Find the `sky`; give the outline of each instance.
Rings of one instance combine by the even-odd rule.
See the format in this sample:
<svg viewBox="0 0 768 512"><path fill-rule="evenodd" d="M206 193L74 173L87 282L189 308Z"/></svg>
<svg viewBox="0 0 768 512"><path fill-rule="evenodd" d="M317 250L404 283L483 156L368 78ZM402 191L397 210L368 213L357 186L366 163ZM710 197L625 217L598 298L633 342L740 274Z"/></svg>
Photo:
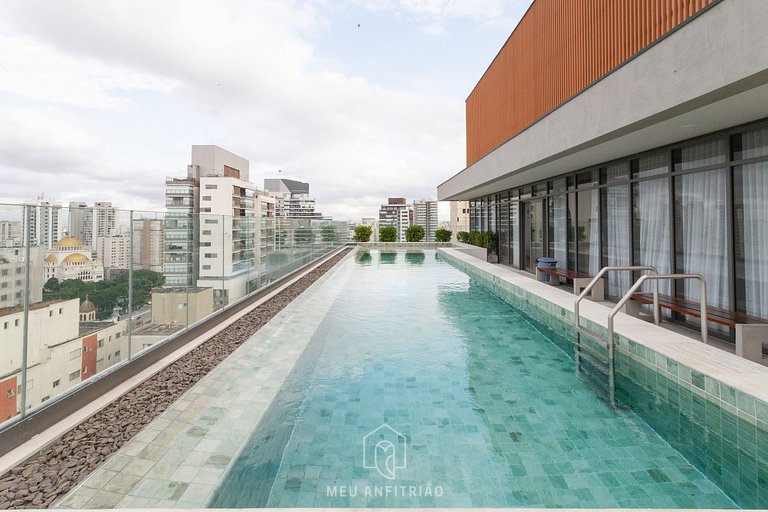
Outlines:
<svg viewBox="0 0 768 512"><path fill-rule="evenodd" d="M178 1L6 0L0 8L0 203L16 203L41 196L57 201L111 201L118 209L163 210L165 176L184 177L193 144L215 144L249 160L251 181L261 186L264 178L281 176L309 182L318 210L337 219L358 221L362 216L374 216L387 197L436 199L436 186L465 167L464 101L530 4L532 0L188 0ZM448 219L447 204L441 204L440 219Z"/></svg>

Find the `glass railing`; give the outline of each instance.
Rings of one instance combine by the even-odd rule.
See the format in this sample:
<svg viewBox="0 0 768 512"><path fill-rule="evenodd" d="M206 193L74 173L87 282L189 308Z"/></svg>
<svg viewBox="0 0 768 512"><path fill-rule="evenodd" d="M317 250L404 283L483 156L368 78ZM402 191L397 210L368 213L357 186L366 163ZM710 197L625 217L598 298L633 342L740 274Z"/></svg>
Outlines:
<svg viewBox="0 0 768 512"><path fill-rule="evenodd" d="M71 209L54 204L38 205L0 204L0 430L59 397L72 392L96 375L122 365L219 310L239 300L349 241L345 222L257 218L261 228L240 230L232 228L243 220L221 215L112 210L107 214L96 209L84 216L84 208Z"/></svg>

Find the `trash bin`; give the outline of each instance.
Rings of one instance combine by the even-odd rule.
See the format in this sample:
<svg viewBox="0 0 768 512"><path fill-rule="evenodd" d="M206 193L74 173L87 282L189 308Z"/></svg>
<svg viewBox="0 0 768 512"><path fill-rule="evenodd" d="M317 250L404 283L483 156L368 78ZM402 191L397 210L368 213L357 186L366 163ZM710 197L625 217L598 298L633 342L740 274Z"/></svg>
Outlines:
<svg viewBox="0 0 768 512"><path fill-rule="evenodd" d="M537 268L543 269L544 268L554 268L557 266L557 262L554 258L546 257L541 257L536 260L537 264ZM539 282L550 282L551 276L545 273L540 273L539 278Z"/></svg>

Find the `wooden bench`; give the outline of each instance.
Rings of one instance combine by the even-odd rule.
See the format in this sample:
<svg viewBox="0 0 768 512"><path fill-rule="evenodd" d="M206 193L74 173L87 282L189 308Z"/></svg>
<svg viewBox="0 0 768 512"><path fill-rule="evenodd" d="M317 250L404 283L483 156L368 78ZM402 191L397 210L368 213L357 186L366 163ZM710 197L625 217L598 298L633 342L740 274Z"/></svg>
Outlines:
<svg viewBox="0 0 768 512"><path fill-rule="evenodd" d="M709 321L735 329L736 337L736 354L750 360L760 362L762 358L762 343L768 340L768 324L762 320L745 314L711 306L707 306L707 316ZM685 299L659 294L659 306L666 309L697 318L701 318L701 311L699 303ZM627 313L638 316L640 312L640 304L646 304L653 305L653 293L638 293L633 295L627 305Z"/></svg>
<svg viewBox="0 0 768 512"><path fill-rule="evenodd" d="M573 293L578 296L582 291L592 281L593 276L583 273L555 267L549 268L548 267L542 268L536 267L536 279L539 280L542 273L550 276L549 284L555 286L560 285L560 279L572 280L573 284ZM601 301L605 300L604 285L604 281L602 278L591 290L590 299L597 301Z"/></svg>

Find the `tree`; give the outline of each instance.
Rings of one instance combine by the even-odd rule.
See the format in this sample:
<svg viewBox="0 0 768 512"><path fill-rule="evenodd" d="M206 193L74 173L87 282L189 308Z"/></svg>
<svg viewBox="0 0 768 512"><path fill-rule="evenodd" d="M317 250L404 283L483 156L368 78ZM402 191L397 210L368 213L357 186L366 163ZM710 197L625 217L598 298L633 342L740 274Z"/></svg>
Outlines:
<svg viewBox="0 0 768 512"><path fill-rule="evenodd" d="M293 239L296 244L300 246L308 246L312 244L313 238L313 232L311 228L303 226L298 226L294 231Z"/></svg>
<svg viewBox="0 0 768 512"><path fill-rule="evenodd" d="M420 225L411 225L406 229L405 236L407 242L420 242L424 239L425 233L424 227Z"/></svg>
<svg viewBox="0 0 768 512"><path fill-rule="evenodd" d="M336 232L336 227L332 224L326 224L321 227L321 240L324 242L335 242L337 237Z"/></svg>
<svg viewBox="0 0 768 512"><path fill-rule="evenodd" d="M393 226L383 226L379 228L379 240L382 242L395 242L397 239L397 229Z"/></svg>
<svg viewBox="0 0 768 512"><path fill-rule="evenodd" d="M450 242L452 234L452 231L442 228L435 231L435 238L436 242Z"/></svg>
<svg viewBox="0 0 768 512"><path fill-rule="evenodd" d="M357 225L354 229L353 241L358 242L369 242L372 234L372 227L365 225Z"/></svg>

